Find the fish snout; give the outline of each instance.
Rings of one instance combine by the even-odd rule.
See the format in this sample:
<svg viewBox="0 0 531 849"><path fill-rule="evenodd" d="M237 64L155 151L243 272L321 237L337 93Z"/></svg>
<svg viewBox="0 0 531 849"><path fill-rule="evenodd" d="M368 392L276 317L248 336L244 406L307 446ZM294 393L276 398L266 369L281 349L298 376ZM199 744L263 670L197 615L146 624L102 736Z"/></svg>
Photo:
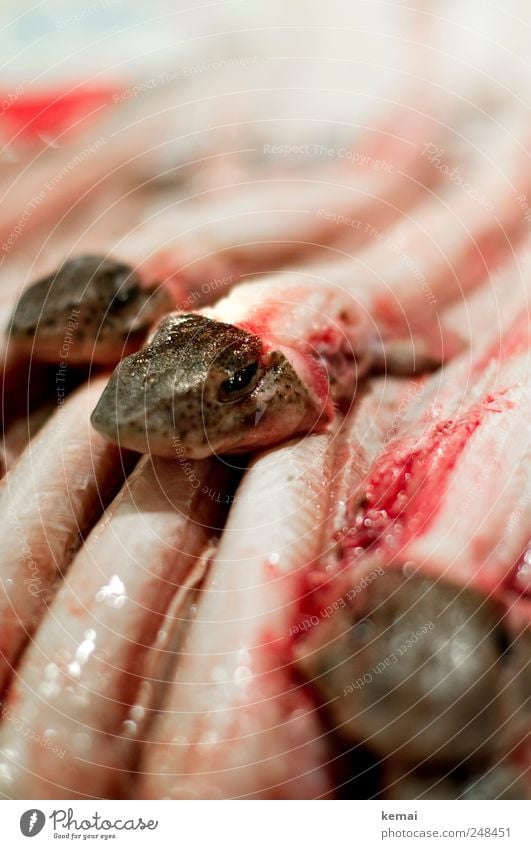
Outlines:
<svg viewBox="0 0 531 849"><path fill-rule="evenodd" d="M178 391L176 375L157 369L157 357L150 348L146 348L123 359L115 369L91 416L91 423L96 430L108 439L124 448L160 456L176 457L177 419L175 413L179 408L183 393Z"/></svg>

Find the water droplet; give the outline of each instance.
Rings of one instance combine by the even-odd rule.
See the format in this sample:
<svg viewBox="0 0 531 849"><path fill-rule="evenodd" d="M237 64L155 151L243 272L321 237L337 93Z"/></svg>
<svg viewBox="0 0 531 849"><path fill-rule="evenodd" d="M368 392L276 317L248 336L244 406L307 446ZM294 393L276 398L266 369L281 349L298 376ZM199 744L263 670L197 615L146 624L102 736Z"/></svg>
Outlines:
<svg viewBox="0 0 531 849"><path fill-rule="evenodd" d="M145 715L145 708L141 705L133 705L130 711L130 716L133 721L138 723L142 721Z"/></svg>
<svg viewBox="0 0 531 849"><path fill-rule="evenodd" d="M49 728L44 731L44 737L50 740L57 738L58 734L57 729L51 728Z"/></svg>
<svg viewBox="0 0 531 849"><path fill-rule="evenodd" d="M125 585L118 575L114 574L111 578L108 584L103 586L96 594L96 601L106 603L108 606L120 609L126 601L125 589Z"/></svg>
<svg viewBox="0 0 531 849"><path fill-rule="evenodd" d="M68 666L68 672L73 677L79 678L81 673L81 669L87 662L95 648L96 633L94 629L86 629L83 640L77 648L74 660Z"/></svg>
<svg viewBox="0 0 531 849"><path fill-rule="evenodd" d="M247 666L238 666L235 671L234 676L234 681L241 686L245 685L251 677L252 674L250 668Z"/></svg>

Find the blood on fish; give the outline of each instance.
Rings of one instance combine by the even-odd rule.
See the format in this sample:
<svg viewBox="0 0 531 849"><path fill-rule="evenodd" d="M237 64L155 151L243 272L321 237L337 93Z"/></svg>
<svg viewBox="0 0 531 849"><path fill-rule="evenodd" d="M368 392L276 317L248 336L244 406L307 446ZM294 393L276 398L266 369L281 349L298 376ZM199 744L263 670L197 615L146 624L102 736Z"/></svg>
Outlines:
<svg viewBox="0 0 531 849"><path fill-rule="evenodd" d="M531 326L529 310L527 307L516 319L502 337L495 340L488 348L486 352L473 366L473 377L484 371L489 364L494 360L500 363L517 356L523 354L531 348Z"/></svg>
<svg viewBox="0 0 531 849"><path fill-rule="evenodd" d="M468 442L487 415L500 413L512 403L500 392L488 395L460 418L428 423L421 438L405 437L393 442L373 464L367 480L352 493L348 504L345 526L335 534L339 565L331 576L322 568L300 576L298 590L298 608L292 632L292 644L304 638L310 628L325 616L330 594L330 580L336 586L335 580L341 572L349 570L357 559L378 551L378 562L391 559L404 544L427 529L436 516L438 507L442 503L450 476ZM482 588L488 594L494 592L491 581ZM482 583L482 576L478 576L477 584ZM333 602L342 603L334 597Z"/></svg>
<svg viewBox="0 0 531 849"><path fill-rule="evenodd" d="M341 542L346 551L360 548L366 550L378 544L388 551L395 549L429 527L444 496L449 477L466 445L487 414L502 412L501 399L502 393L487 395L483 401L457 420L450 419L430 425L420 439L404 438L395 443L377 460L363 489L363 505L360 511L360 496L357 492L353 498L354 514L349 517L350 531Z"/></svg>
<svg viewBox="0 0 531 849"><path fill-rule="evenodd" d="M318 350L329 350L334 351L339 349L345 338L339 329L337 325L327 324L324 327L320 328L318 332L309 336L308 340L308 344Z"/></svg>
<svg viewBox="0 0 531 849"><path fill-rule="evenodd" d="M381 325L386 327L390 331L401 331L406 324L404 312L389 295L375 295L372 300L371 309L372 314L377 322Z"/></svg>
<svg viewBox="0 0 531 849"><path fill-rule="evenodd" d="M281 573L281 568L278 559L274 559L270 557L270 558L265 561L264 566L264 573L273 579L276 579Z"/></svg>
<svg viewBox="0 0 531 849"><path fill-rule="evenodd" d="M333 418L333 404L330 389L330 383L326 363L319 357L317 349L317 336L313 342L303 339L298 343L289 345L299 358L299 364L302 365L301 358L304 364L305 377L311 389L318 399L323 403L322 420L325 425ZM236 327L260 337L264 346L264 353L268 353L275 349L276 342L282 346L282 338L276 340L271 330L283 307L283 304L267 304L254 314L252 318L241 322L235 322ZM323 339L333 339L336 345L338 340L334 336L334 327L323 331Z"/></svg>
<svg viewBox="0 0 531 849"><path fill-rule="evenodd" d="M234 325L245 331L261 337L266 337L270 331L272 323L278 314L279 310L279 306L273 306L270 305L261 307L253 317L244 321L238 322Z"/></svg>
<svg viewBox="0 0 531 849"><path fill-rule="evenodd" d="M281 632L268 629L263 629L258 635L254 652L259 657L273 657L280 666L285 663L288 656L285 651L287 646L291 644L287 634L283 631ZM264 664L265 668L274 668L275 663Z"/></svg>
<svg viewBox="0 0 531 849"><path fill-rule="evenodd" d="M331 421L333 417L333 406L328 373L322 362L318 360L312 353L307 351L305 358L309 383L310 387L318 398L326 405L323 409L323 417L326 422Z"/></svg>

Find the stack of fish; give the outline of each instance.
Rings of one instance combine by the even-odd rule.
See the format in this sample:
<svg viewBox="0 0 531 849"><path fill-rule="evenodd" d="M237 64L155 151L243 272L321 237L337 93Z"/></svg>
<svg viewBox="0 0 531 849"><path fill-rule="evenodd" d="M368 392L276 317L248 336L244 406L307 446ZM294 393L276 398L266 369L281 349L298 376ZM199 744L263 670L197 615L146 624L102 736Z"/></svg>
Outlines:
<svg viewBox="0 0 531 849"><path fill-rule="evenodd" d="M474 103L417 91L381 106L370 127L353 128L323 161L316 147L299 167L241 148L225 151L219 130L194 160L191 144L175 143L163 105L176 95L172 85L123 106L74 146L92 152L73 170L74 147L58 148L27 170L9 192L9 213L2 218L3 412L0 597L0 793L9 798L121 797L140 798L528 798L530 791L531 520L529 255L530 135L528 115L480 91ZM166 139L163 170L159 145L146 146L146 132Z"/></svg>

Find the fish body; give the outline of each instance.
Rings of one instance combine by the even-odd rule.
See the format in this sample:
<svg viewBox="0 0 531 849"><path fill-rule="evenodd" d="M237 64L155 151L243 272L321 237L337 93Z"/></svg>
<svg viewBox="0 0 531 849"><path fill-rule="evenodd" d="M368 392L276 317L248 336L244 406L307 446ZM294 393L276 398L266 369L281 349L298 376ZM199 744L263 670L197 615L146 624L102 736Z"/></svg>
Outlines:
<svg viewBox="0 0 531 849"><path fill-rule="evenodd" d="M274 444L298 434L324 428L334 415L334 404L351 403L361 378L372 368L409 373L434 367L455 356L466 343L466 329L460 337L445 328L444 312L469 296L512 252L524 232L524 218L510 181L480 161L469 173L470 184L482 186L490 200L488 208L453 182L443 188L437 198L429 198L354 256L288 270L238 285L212 307L197 312L201 333L190 333L194 321L192 313L172 313L164 318L145 348L120 363L92 417L93 424L101 433L129 448L169 456L176 441L191 458L228 450L236 452ZM512 150L514 138L491 138L491 156ZM527 170L521 148L510 161L516 183ZM243 329L255 354L238 354L238 340ZM237 356L219 358L228 345ZM233 385L238 391L226 393L224 387ZM189 356L190 345L194 348L193 362Z"/></svg>
<svg viewBox="0 0 531 849"><path fill-rule="evenodd" d="M358 450L363 461L352 469L343 508L328 536L335 542L331 557L321 564L322 580L304 598L302 611L314 624L294 644L296 663L327 705L333 723L346 738L364 743L381 757L392 757L416 770L464 764L472 771L511 763L523 778L528 768L524 744L530 728L528 659L529 635L529 593L525 578L525 555L531 523L529 500L531 482L528 426L530 407L528 308L507 327L500 348L486 340L471 363L466 355L447 366L442 374L423 379L398 407L389 428L376 431L380 442L364 457L365 439ZM382 393L376 381L368 392ZM321 615L335 604L334 615ZM360 434L361 424L354 422L354 433Z"/></svg>
<svg viewBox="0 0 531 849"><path fill-rule="evenodd" d="M422 144L435 133L433 118L405 110L398 132L389 137L387 123L363 135L357 142L371 163L375 147L392 170L385 175L369 167L351 170L341 160L311 171L278 169L266 178L249 170L238 179L200 190L180 187L167 195L167 202L148 205L139 219L121 233L101 234L99 242L90 241L91 253L69 255L57 269L25 288L16 304L8 328L10 342L37 360L57 363L67 322L74 310L78 318L74 344L69 353L70 363L112 365L141 345L151 324L172 309L190 309L213 301L249 274L270 273L285 265L313 257L342 238L352 251L369 239L372 227L385 228L425 192L427 184L434 179L429 162L421 156Z"/></svg>

